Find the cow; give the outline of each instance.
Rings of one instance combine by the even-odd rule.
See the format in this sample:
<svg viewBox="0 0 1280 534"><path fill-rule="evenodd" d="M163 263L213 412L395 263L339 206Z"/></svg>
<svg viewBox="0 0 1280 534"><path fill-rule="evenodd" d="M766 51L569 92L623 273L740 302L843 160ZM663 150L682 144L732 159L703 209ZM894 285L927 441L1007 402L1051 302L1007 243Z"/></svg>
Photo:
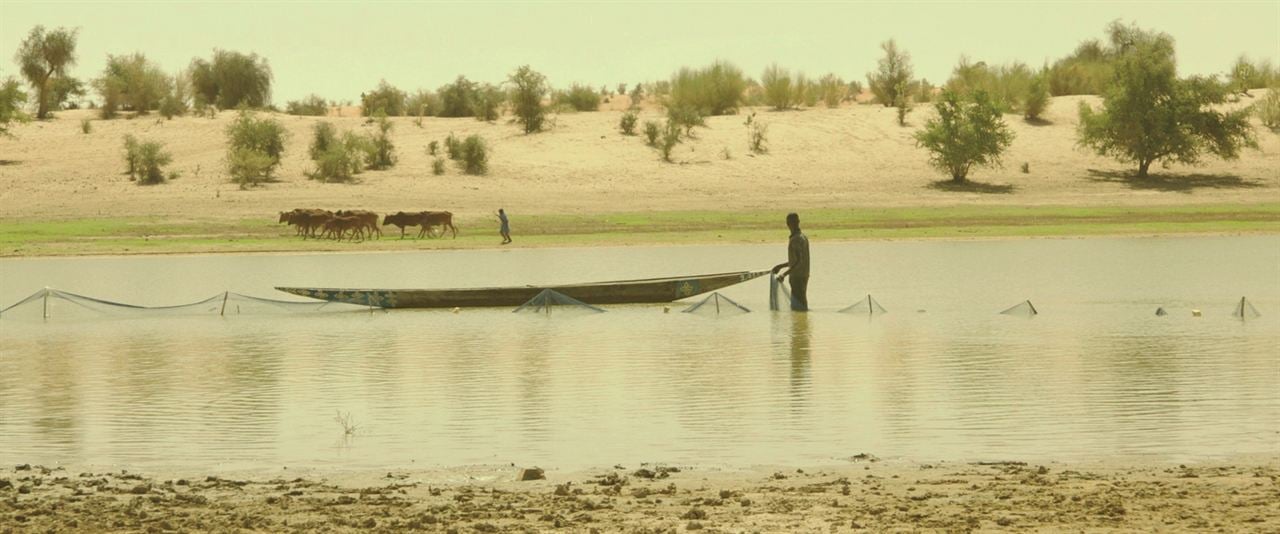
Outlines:
<svg viewBox="0 0 1280 534"><path fill-rule="evenodd" d="M333 214L325 210L315 209L305 209L300 208L287 212L280 212L280 222L286 222L297 227L297 233L305 238L310 237L315 237L315 231L322 226L325 220Z"/></svg>
<svg viewBox="0 0 1280 534"><path fill-rule="evenodd" d="M444 229L448 228L452 230L452 237L456 240L457 229L452 220L452 213L448 211L436 212L425 211L427 212L421 212L422 218L420 223L422 228L419 234L419 239L425 235L431 235L430 230L432 226L441 226L441 232L440 236L443 236Z"/></svg>
<svg viewBox="0 0 1280 534"><path fill-rule="evenodd" d="M351 239L355 240L357 236L363 241L365 237L364 230L367 227L366 222L362 217L354 215L338 215L336 214L329 217L323 224L323 232L322 236L333 236L340 242L348 230L352 232Z"/></svg>
<svg viewBox="0 0 1280 534"><path fill-rule="evenodd" d="M405 238L405 228L409 226L417 226L421 224L424 218L422 215L423 212L407 212L400 211L394 214L389 214L385 216L382 225L395 225L401 229L401 239Z"/></svg>
<svg viewBox="0 0 1280 534"><path fill-rule="evenodd" d="M334 213L339 216L355 216L362 222L363 229L367 229L371 238L375 234L380 238L382 233L378 225L378 215L374 212L363 210L340 210Z"/></svg>

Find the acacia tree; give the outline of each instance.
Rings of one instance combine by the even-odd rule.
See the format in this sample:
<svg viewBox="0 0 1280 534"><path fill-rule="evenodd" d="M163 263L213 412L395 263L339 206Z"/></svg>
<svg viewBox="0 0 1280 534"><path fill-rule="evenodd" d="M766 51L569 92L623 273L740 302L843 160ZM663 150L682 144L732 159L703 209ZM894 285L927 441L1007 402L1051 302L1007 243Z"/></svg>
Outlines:
<svg viewBox="0 0 1280 534"><path fill-rule="evenodd" d="M1014 135L1004 122L999 108L991 99L985 91L977 90L963 97L954 91L946 90L934 104L938 116L927 121L924 127L914 135L917 145L930 151L930 166L949 174L954 182L964 182L973 166L986 167L999 166L1001 154L1012 142Z"/></svg>
<svg viewBox="0 0 1280 534"><path fill-rule="evenodd" d="M542 101L549 91L545 76L531 69L528 64L520 67L507 78L512 87L509 99L517 121L522 125L525 133L533 133L541 131L545 118L545 108Z"/></svg>
<svg viewBox="0 0 1280 534"><path fill-rule="evenodd" d="M762 72L760 83L763 89L763 95L765 103L779 111L790 109L797 106L801 100L801 88L793 79L790 71L773 63Z"/></svg>
<svg viewBox="0 0 1280 534"><path fill-rule="evenodd" d="M159 107L162 98L169 94L172 81L158 66L148 60L140 53L119 56L109 55L102 77L93 81L93 85L102 98L101 115L104 119L112 119L121 106L143 114Z"/></svg>
<svg viewBox="0 0 1280 534"><path fill-rule="evenodd" d="M31 86L37 99L37 119L47 119L51 107L61 104L61 100L54 98L61 92L54 90L57 79L67 78L67 69L76 63L75 51L77 35L77 30L69 30L62 28L46 32L45 27L37 25L32 29L15 54L15 60L20 66L22 74Z"/></svg>
<svg viewBox="0 0 1280 534"><path fill-rule="evenodd" d="M25 122L30 119L22 112L22 104L26 102L27 96L21 89L17 81L11 78L0 84L0 137L13 137L9 129L10 124L14 122Z"/></svg>
<svg viewBox="0 0 1280 534"><path fill-rule="evenodd" d="M867 74L868 84L877 101L886 107L896 106L905 99L904 88L908 88L913 73L909 53L899 50L895 40L891 39L880 45L885 54L878 62L878 70Z"/></svg>
<svg viewBox="0 0 1280 534"><path fill-rule="evenodd" d="M212 59L208 61L199 58L193 59L189 70L197 107L215 105L221 109L233 109L242 105L252 108L260 108L269 104L272 74L266 59L256 55L224 50L215 50Z"/></svg>
<svg viewBox="0 0 1280 534"><path fill-rule="evenodd" d="M1083 102L1079 111L1078 144L1094 149L1099 155L1112 157L1120 161L1138 163L1137 177L1147 177L1152 162L1195 164L1206 151L1223 159L1235 159L1243 146L1257 147L1248 119L1249 111L1220 112L1210 107L1226 102L1227 90L1218 80L1203 77L1177 78L1173 41L1167 34L1144 31L1136 27L1113 23L1109 30L1115 55L1110 86L1104 91L1102 109L1097 111Z"/></svg>

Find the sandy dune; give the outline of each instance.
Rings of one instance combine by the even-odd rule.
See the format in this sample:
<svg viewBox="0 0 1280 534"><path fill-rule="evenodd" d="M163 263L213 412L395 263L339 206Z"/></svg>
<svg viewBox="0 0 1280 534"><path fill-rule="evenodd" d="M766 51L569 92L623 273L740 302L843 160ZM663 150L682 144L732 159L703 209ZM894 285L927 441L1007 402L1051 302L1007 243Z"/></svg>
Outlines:
<svg viewBox="0 0 1280 534"><path fill-rule="evenodd" d="M944 177L926 166L926 154L910 138L932 111L923 105L909 115L909 128L897 127L894 110L871 104L784 112L748 109L737 115L710 118L694 140L676 148L676 164L665 163L638 137L623 136L616 130L621 110L555 115L550 132L526 136L506 117L492 124L469 119L426 118L420 128L409 118L396 118L393 136L401 162L392 170L363 173L356 185L317 183L304 177L311 164L305 155L313 123L329 119L341 129L370 129L359 116L320 118L276 115L291 133L278 183L243 192L230 182L224 168L225 130L235 113L223 112L214 119L186 117L164 122L156 116L94 122L91 134L81 134L79 120L95 116L90 110L60 112L55 120L17 126L15 139L0 139L0 219L35 216L61 218L155 215L209 218L269 217L274 212L299 206L369 208L377 211L447 209L466 217L486 214L501 206L518 213L585 213L656 210L786 210L826 207L951 205L959 203L1021 205L1136 205L1280 202L1280 136L1258 126L1259 150L1248 150L1236 161L1211 160L1201 167L1174 167L1140 183L1125 177L1130 167L1075 147L1076 109L1080 101L1097 102L1095 97L1055 97L1044 125L1032 125L1013 115L1005 116L1017 136L1002 169L976 171L971 178L982 185L955 191L930 185ZM492 143L491 173L484 177L463 176L452 164L445 176L432 176L426 146L432 140L442 141L451 132L461 136L479 133ZM160 186L137 186L123 176L122 137L128 133L165 143L182 178ZM754 111L769 127L769 154L749 156L743 116ZM660 110L645 110L640 120L660 120ZM1019 171L1025 161L1031 172Z"/></svg>

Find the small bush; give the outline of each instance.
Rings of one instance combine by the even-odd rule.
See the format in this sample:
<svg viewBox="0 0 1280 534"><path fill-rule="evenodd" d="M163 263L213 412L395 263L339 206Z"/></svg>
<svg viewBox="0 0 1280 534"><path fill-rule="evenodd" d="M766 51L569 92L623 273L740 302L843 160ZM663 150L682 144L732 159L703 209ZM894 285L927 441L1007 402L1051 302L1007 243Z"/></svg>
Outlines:
<svg viewBox="0 0 1280 534"><path fill-rule="evenodd" d="M316 160L325 152L331 148L339 144L336 128L330 123L326 121L319 121L313 127L313 132L312 141L309 147L308 154L311 160Z"/></svg>
<svg viewBox="0 0 1280 534"><path fill-rule="evenodd" d="M481 136L473 134L469 136L461 143L459 151L459 162L462 167L463 173L471 175L482 175L488 172L489 149L487 144Z"/></svg>
<svg viewBox="0 0 1280 534"><path fill-rule="evenodd" d="M386 116L379 116L377 120L377 131L367 136L368 141L365 162L368 169L375 170L383 170L393 167L396 163L395 147L390 138L389 132L393 129L393 125Z"/></svg>
<svg viewBox="0 0 1280 534"><path fill-rule="evenodd" d="M474 82L470 81L464 76L458 76L454 82L443 86L437 91L441 104L438 116L443 117L461 117L474 116L473 109L473 104L476 99L476 93L479 86Z"/></svg>
<svg viewBox="0 0 1280 534"><path fill-rule="evenodd" d="M829 73L819 80L818 85L818 91L821 95L821 99L828 108L837 108L845 98L847 88L843 81L833 73Z"/></svg>
<svg viewBox="0 0 1280 534"><path fill-rule="evenodd" d="M645 95L642 84L637 83L629 94L630 104L630 109L639 109Z"/></svg>
<svg viewBox="0 0 1280 534"><path fill-rule="evenodd" d="M964 182L971 168L975 166L999 166L1001 154L1012 142L1014 135L1004 123L998 108L983 91L979 90L965 97L949 90L944 92L934 106L938 114L937 118L930 119L922 129L914 134L917 146L925 148L930 152L929 164L938 170L948 173L955 182Z"/></svg>
<svg viewBox="0 0 1280 534"><path fill-rule="evenodd" d="M922 79L917 83L915 84L916 88L912 97L916 103L928 103L932 101L935 87L926 79Z"/></svg>
<svg viewBox="0 0 1280 534"><path fill-rule="evenodd" d="M896 106L904 100L902 92L908 88L912 75L912 68L909 54L899 49L895 41L891 39L880 45L886 55L878 61L877 71L867 74L868 84L877 101L886 107Z"/></svg>
<svg viewBox="0 0 1280 534"><path fill-rule="evenodd" d="M623 135L632 136L636 135L636 127L638 120L638 116L633 112L628 111L621 116L619 127Z"/></svg>
<svg viewBox="0 0 1280 534"><path fill-rule="evenodd" d="M454 134L450 133L445 140L445 145L447 154L450 159L455 161L461 159L461 148L462 142Z"/></svg>
<svg viewBox="0 0 1280 534"><path fill-rule="evenodd" d="M497 120L501 116L500 109L505 99L501 90L497 87L490 84L481 84L472 95L472 112L476 119L487 122L492 122Z"/></svg>
<svg viewBox="0 0 1280 534"><path fill-rule="evenodd" d="M663 129L658 148L661 152L663 161L671 162L671 155L673 150L682 140L682 125L669 119Z"/></svg>
<svg viewBox="0 0 1280 534"><path fill-rule="evenodd" d="M412 115L420 117L427 116L435 116L439 114L440 102L437 96L433 92L422 90L418 90L406 100L406 113Z"/></svg>
<svg viewBox="0 0 1280 534"><path fill-rule="evenodd" d="M680 106L678 107L669 107L667 111L668 122L684 129L686 136L692 137L692 131L694 127L706 125L703 114L693 107L687 106Z"/></svg>
<svg viewBox="0 0 1280 534"><path fill-rule="evenodd" d="M1044 112L1047 108L1049 100L1049 92L1046 76L1043 74L1035 76L1027 87L1027 93L1023 104L1024 110L1024 117L1028 120L1039 120Z"/></svg>
<svg viewBox="0 0 1280 534"><path fill-rule="evenodd" d="M646 121L644 125L644 133L647 145L653 147L657 147L657 143L658 139L661 134L661 128L658 122L654 121Z"/></svg>
<svg viewBox="0 0 1280 534"><path fill-rule="evenodd" d="M228 171L234 183L238 183L242 189L263 183L271 180L271 173L275 166L273 158L265 152L249 148L236 147L228 151Z"/></svg>
<svg viewBox="0 0 1280 534"><path fill-rule="evenodd" d="M577 84L573 84L567 91L561 91L556 94L555 103L563 106L567 106L578 112L592 111L597 111L601 102L600 95L591 88L587 86Z"/></svg>
<svg viewBox="0 0 1280 534"><path fill-rule="evenodd" d="M313 94L299 101L289 101L286 105L286 113L291 115L306 116L324 116L328 114L329 104L325 99Z"/></svg>
<svg viewBox="0 0 1280 534"><path fill-rule="evenodd" d="M700 116L716 116L736 113L743 100L746 87L746 78L738 67L726 61L717 61L708 66L698 69L682 68L673 75L669 83L670 95L666 103L667 107L693 110Z"/></svg>
<svg viewBox="0 0 1280 534"><path fill-rule="evenodd" d="M863 88L861 82L855 80L849 82L848 86L846 99L850 101L856 102L857 98L861 95Z"/></svg>
<svg viewBox="0 0 1280 534"><path fill-rule="evenodd" d="M123 137L124 153L124 157L127 169L126 174L128 174L131 181L136 180L139 168L138 153L137 149L139 144L135 136L131 134L127 134Z"/></svg>
<svg viewBox="0 0 1280 534"><path fill-rule="evenodd" d="M806 107L812 107L816 106L821 96L819 89L816 83L810 80L802 73L798 73L796 79L796 89L799 101Z"/></svg>
<svg viewBox="0 0 1280 534"><path fill-rule="evenodd" d="M325 149L312 157L317 169L308 174L308 178L329 182L349 182L354 179L354 175L359 173L363 163L358 139L353 136L347 138L348 143L335 140Z"/></svg>
<svg viewBox="0 0 1280 534"><path fill-rule="evenodd" d="M165 175L163 167L172 161L171 155L163 150L163 146L160 142L150 141L130 144L126 139L126 150L132 150L136 153L131 159L135 162L136 178L139 184L146 185L159 184L165 182Z"/></svg>
<svg viewBox="0 0 1280 534"><path fill-rule="evenodd" d="M439 142L434 140L429 142L427 147L427 151L429 155L436 156L439 150Z"/></svg>
<svg viewBox="0 0 1280 534"><path fill-rule="evenodd" d="M1255 112L1264 125L1273 130L1280 130L1280 85L1274 85L1267 89L1267 93L1262 100L1255 104Z"/></svg>
<svg viewBox="0 0 1280 534"><path fill-rule="evenodd" d="M762 74L761 80L764 102L776 110L786 110L797 106L802 100L801 92L792 77L791 72L775 64L771 64Z"/></svg>
<svg viewBox="0 0 1280 534"><path fill-rule="evenodd" d="M438 176L444 174L446 170L446 162L444 158L440 157L435 157L432 163L432 170L433 174Z"/></svg>
<svg viewBox="0 0 1280 534"><path fill-rule="evenodd" d="M768 152L767 139L768 126L757 119L755 113L752 113L744 123L747 129L748 137L748 147L750 152L756 154L763 154Z"/></svg>
<svg viewBox="0 0 1280 534"><path fill-rule="evenodd" d="M92 130L92 125L90 119L82 119L80 123L82 132L84 134L90 134Z"/></svg>

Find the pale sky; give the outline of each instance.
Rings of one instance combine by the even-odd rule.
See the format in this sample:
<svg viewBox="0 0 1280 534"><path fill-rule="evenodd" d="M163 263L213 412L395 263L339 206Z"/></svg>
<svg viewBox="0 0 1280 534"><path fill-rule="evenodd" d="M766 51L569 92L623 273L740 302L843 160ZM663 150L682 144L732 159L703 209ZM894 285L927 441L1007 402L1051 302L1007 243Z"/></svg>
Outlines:
<svg viewBox="0 0 1280 534"><path fill-rule="evenodd" d="M878 43L893 37L911 56L917 76L944 83L961 54L992 64L1018 60L1037 66L1070 53L1084 38L1102 38L1105 26L1115 18L1168 33L1176 39L1180 74L1223 74L1239 54L1276 61L1280 56L1280 0L1245 2L825 2L464 2L37 2L0 0L0 76L18 75L12 57L23 37L36 24L79 28L78 63L72 74L86 80L100 76L107 55L140 51L167 70L177 72L197 56L207 57L215 47L265 55L274 73L273 100L278 105L314 92L328 99L354 99L384 79L404 90L434 89L462 74L475 81L500 82L519 65L530 64L558 88L577 82L608 86L667 78L675 69L726 58L754 78L771 62L817 77L831 71L844 78L864 80L880 55Z"/></svg>

